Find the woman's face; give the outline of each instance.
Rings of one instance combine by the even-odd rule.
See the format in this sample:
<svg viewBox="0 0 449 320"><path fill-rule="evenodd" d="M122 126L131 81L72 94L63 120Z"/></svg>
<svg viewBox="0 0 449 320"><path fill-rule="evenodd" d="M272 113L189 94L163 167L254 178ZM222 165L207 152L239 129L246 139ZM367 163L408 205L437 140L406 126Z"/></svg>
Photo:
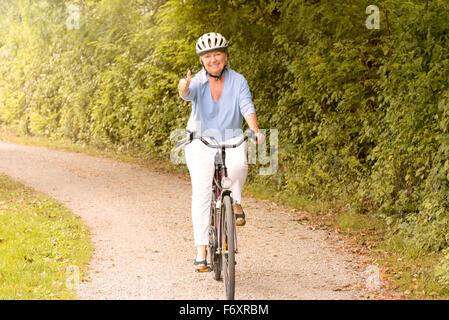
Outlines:
<svg viewBox="0 0 449 320"><path fill-rule="evenodd" d="M208 73L215 75L219 75L223 69L227 61L227 53L222 51L210 51L212 52L208 52L201 56L201 59Z"/></svg>

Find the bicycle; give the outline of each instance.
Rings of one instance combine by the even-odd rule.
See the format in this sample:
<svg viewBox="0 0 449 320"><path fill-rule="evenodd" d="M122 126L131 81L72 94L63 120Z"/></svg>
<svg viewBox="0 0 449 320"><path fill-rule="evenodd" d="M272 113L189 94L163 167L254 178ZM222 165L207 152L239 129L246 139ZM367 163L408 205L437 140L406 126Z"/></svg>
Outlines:
<svg viewBox="0 0 449 320"><path fill-rule="evenodd" d="M224 279L225 295L228 300L233 300L235 295L235 254L238 253L232 194L230 189L232 182L228 176L225 161L227 148L236 148L249 138L255 138L254 131L248 130L240 141L234 144L221 144L212 137L205 137L195 135L195 132L191 132L187 130L188 137L179 141L176 147L176 149L191 142L195 139L198 139L208 147L217 149L214 161L215 170L212 185L211 214L210 220L208 265L206 269L196 270L196 272L214 272L214 279L218 281L221 279L221 272L223 269ZM210 139L212 143L206 140L206 138Z"/></svg>

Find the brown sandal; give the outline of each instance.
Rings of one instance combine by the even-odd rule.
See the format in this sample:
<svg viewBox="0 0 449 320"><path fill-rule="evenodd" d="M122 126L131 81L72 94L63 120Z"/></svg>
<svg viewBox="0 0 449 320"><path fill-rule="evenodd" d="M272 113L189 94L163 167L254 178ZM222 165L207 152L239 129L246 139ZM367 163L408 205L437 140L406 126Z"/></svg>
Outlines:
<svg viewBox="0 0 449 320"><path fill-rule="evenodd" d="M235 214L236 222L236 226L244 226L246 224L246 220L245 213L243 212L240 214Z"/></svg>
<svg viewBox="0 0 449 320"><path fill-rule="evenodd" d="M199 270L206 269L207 267L207 260L203 260L201 261L194 261L194 263L193 264L195 269Z"/></svg>

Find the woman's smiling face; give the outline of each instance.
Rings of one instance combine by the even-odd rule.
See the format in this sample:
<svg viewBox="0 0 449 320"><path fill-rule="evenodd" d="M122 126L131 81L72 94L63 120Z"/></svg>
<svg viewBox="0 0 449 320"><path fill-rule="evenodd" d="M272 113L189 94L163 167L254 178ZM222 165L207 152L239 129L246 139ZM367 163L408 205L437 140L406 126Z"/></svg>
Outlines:
<svg viewBox="0 0 449 320"><path fill-rule="evenodd" d="M208 73L214 75L220 75L221 72L225 66L227 61L227 56L228 56L227 52L221 51L222 50L217 50L215 51L207 52L201 56L201 59Z"/></svg>

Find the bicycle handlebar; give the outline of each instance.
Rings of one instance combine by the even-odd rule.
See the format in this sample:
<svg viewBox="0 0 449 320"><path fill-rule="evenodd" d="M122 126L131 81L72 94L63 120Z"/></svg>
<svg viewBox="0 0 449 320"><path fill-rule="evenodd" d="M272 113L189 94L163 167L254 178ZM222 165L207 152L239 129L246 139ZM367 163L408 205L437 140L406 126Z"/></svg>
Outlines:
<svg viewBox="0 0 449 320"><path fill-rule="evenodd" d="M249 138L254 138L255 141L256 139L255 132L250 129L245 132L244 136L238 143L232 144L222 144L217 141L214 137L208 137L198 136L194 134L197 132L191 132L188 130L186 130L189 135L187 138L180 140L177 144L175 148L175 150L181 147L190 143L195 139L199 139L201 141L207 146L211 148L219 149L226 148L235 148L239 146L245 141ZM210 138L215 144L210 143L204 138Z"/></svg>

